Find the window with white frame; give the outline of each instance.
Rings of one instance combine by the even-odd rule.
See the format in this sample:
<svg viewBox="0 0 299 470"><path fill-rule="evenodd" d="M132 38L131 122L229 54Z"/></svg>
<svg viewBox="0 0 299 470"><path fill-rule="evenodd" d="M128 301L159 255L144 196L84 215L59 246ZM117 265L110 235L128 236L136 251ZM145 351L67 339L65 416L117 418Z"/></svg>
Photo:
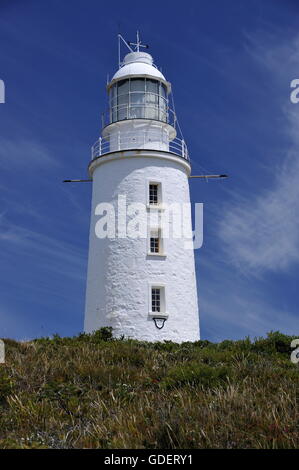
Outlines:
<svg viewBox="0 0 299 470"><path fill-rule="evenodd" d="M161 288L157 287L152 287L152 312L161 312Z"/></svg>
<svg viewBox="0 0 299 470"><path fill-rule="evenodd" d="M160 194L161 191L160 190L159 183L149 183L149 205L157 205L161 202L160 199L161 199Z"/></svg>
<svg viewBox="0 0 299 470"><path fill-rule="evenodd" d="M165 287L160 285L153 285L152 284L150 293L151 297L150 299L151 305L151 314L159 314L166 315L165 308Z"/></svg>
<svg viewBox="0 0 299 470"><path fill-rule="evenodd" d="M161 233L161 229L157 228L150 230L149 246L149 250L150 254L162 254L163 250L162 238Z"/></svg>

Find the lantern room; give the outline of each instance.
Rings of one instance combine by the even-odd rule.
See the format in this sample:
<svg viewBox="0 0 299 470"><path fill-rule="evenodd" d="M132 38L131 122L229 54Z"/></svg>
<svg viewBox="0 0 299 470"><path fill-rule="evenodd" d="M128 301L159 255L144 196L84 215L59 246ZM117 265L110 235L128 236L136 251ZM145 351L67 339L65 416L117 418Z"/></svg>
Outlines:
<svg viewBox="0 0 299 470"><path fill-rule="evenodd" d="M140 43L138 39L137 44L137 51L133 51L125 41L130 50L125 56L122 62L119 61L119 68L107 85L109 103L107 112L102 114L102 131L99 139L92 148L92 159L111 152L135 149L143 149L160 150L174 153L188 159L188 153L184 140L177 138L176 123L176 115L170 103L171 91L171 86L162 73L154 64L152 56L145 52L139 50Z"/></svg>
<svg viewBox="0 0 299 470"><path fill-rule="evenodd" d="M110 118L111 123L127 119L152 119L164 122L168 122L168 94L170 91L170 85L165 79L161 72L153 65L153 59L149 54L142 52L134 52L126 55L124 59L123 65L120 69L114 76L111 82L108 86Z"/></svg>

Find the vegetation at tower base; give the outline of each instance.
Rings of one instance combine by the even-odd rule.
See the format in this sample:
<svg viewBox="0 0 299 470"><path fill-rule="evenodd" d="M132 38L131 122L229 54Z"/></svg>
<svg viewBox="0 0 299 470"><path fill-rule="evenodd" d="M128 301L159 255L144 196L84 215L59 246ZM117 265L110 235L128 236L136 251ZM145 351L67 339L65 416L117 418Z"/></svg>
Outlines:
<svg viewBox="0 0 299 470"><path fill-rule="evenodd" d="M299 448L298 408L299 367L290 361L290 343L293 338L273 331L267 337L254 340L226 341L217 344L206 341L178 344L170 342L154 343L112 339L111 330L105 327L92 335L83 334L72 338L62 338L57 335L28 342L18 342L6 339L6 363L0 365L0 448L148 448L152 449L201 448Z"/></svg>

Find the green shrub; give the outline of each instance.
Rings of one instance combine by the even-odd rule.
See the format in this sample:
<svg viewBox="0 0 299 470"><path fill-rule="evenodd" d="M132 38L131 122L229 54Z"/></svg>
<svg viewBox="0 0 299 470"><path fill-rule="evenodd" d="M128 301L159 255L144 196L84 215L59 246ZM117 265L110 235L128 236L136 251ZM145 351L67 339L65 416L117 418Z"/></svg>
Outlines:
<svg viewBox="0 0 299 470"><path fill-rule="evenodd" d="M230 369L227 367L214 367L196 362L185 363L183 366L177 366L170 369L166 377L161 382L161 387L168 389L176 387L181 387L185 385L208 387L213 387L224 384L226 380L230 375Z"/></svg>
<svg viewBox="0 0 299 470"><path fill-rule="evenodd" d="M291 342L295 337L290 336L283 334L278 331L272 331L268 333L266 338L257 338L252 346L252 350L259 352L265 353L272 354L276 352L282 354L286 356L290 356L292 350L290 346Z"/></svg>
<svg viewBox="0 0 299 470"><path fill-rule="evenodd" d="M203 349L203 348L207 348L209 346L214 344L207 340L199 340L197 341L196 341L192 343L195 349L196 348Z"/></svg>
<svg viewBox="0 0 299 470"><path fill-rule="evenodd" d="M10 395L13 391L14 387L14 383L11 377L8 376L4 371L0 369L0 403L5 401L6 397Z"/></svg>
<svg viewBox="0 0 299 470"><path fill-rule="evenodd" d="M99 329L92 333L91 338L92 342L105 341L111 341L113 338L112 327L103 327Z"/></svg>
<svg viewBox="0 0 299 470"><path fill-rule="evenodd" d="M162 351L167 351L169 352L177 350L180 346L178 343L173 342L169 340L166 341L153 343L153 347L155 350Z"/></svg>

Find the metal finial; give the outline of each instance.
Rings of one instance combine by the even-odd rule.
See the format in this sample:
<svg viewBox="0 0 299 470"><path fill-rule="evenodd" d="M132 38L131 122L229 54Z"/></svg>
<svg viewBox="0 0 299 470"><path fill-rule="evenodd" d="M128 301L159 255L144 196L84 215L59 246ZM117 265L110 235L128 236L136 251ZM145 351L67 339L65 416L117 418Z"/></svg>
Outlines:
<svg viewBox="0 0 299 470"><path fill-rule="evenodd" d="M136 43L130 42L128 42L128 44L136 47L136 51L139 52L141 47L146 48L150 47L149 46L144 44L143 45L140 39L139 31L137 29L136 36Z"/></svg>

